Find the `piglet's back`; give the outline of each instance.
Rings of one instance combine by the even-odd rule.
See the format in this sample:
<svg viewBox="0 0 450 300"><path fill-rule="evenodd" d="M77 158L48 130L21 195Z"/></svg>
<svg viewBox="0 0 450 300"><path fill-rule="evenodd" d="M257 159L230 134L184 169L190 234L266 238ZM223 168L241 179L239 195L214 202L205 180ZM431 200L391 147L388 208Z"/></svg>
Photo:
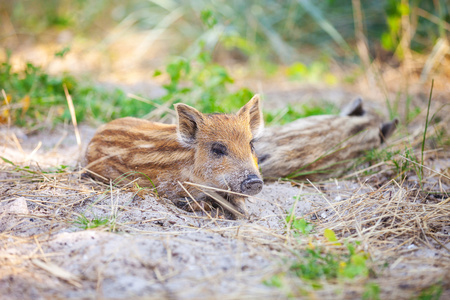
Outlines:
<svg viewBox="0 0 450 300"><path fill-rule="evenodd" d="M100 127L91 141L88 147L86 155L87 161L87 169L98 175L97 177L101 179L113 180L125 174L129 176L129 180L141 176L133 176L132 172L137 171L145 174L154 180L163 172L166 171L176 175L180 165L185 164L192 160L192 152L181 146L177 139L176 126L152 122L135 118L129 117L115 120ZM152 186L148 180L140 179L139 184L145 186Z"/></svg>
<svg viewBox="0 0 450 300"><path fill-rule="evenodd" d="M380 124L374 119L370 117L330 116L314 116L298 120L282 127L268 128L256 145L261 169L265 179L274 179L289 176L297 173L302 174L308 174L307 178L315 180L337 176L348 168L353 163L352 159L359 156L365 151L377 147L381 144L380 135Z"/></svg>

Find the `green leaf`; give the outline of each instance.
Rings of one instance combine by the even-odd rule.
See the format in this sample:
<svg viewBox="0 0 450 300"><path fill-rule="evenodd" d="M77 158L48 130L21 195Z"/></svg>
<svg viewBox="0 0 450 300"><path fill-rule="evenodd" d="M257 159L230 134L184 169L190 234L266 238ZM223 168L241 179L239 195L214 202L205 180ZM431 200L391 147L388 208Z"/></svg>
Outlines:
<svg viewBox="0 0 450 300"><path fill-rule="evenodd" d="M378 284L374 283L370 283L365 286L364 294L363 292L362 299L365 300L379 300L380 298L379 293L380 295L380 288Z"/></svg>
<svg viewBox="0 0 450 300"><path fill-rule="evenodd" d="M56 52L55 55L55 57L61 57L61 58L65 56L70 50L70 47L67 46L65 47L61 50Z"/></svg>
<svg viewBox="0 0 450 300"><path fill-rule="evenodd" d="M399 3L398 9L400 13L402 16L406 16L410 14L410 10L409 5L408 3Z"/></svg>
<svg viewBox="0 0 450 300"><path fill-rule="evenodd" d="M301 232L302 234L307 235L313 230L313 225L305 220L304 218L300 218L302 219L297 219L292 222L292 228L293 228Z"/></svg>
<svg viewBox="0 0 450 300"><path fill-rule="evenodd" d="M352 255L350 261L344 269L342 273L343 276L349 278L353 278L357 276L362 276L367 277L368 275L368 269L366 265L366 261L367 259L364 255L360 254L354 254L356 255Z"/></svg>
<svg viewBox="0 0 450 300"><path fill-rule="evenodd" d="M13 165L11 166L16 166L13 162L5 158L0 156L0 157L4 162Z"/></svg>
<svg viewBox="0 0 450 300"><path fill-rule="evenodd" d="M264 281L264 284L267 286L271 286L275 287L280 288L283 286L283 274L278 274L273 276L269 279Z"/></svg>
<svg viewBox="0 0 450 300"><path fill-rule="evenodd" d="M326 239L330 242L331 242L335 245L341 246L340 245L342 244L336 241L338 241L337 239L334 231L330 229L326 228L324 231L324 235Z"/></svg>
<svg viewBox="0 0 450 300"><path fill-rule="evenodd" d="M201 19L204 25L205 25L210 29L216 25L217 24L217 20L212 11L208 9L206 10L202 10L201 13Z"/></svg>
<svg viewBox="0 0 450 300"><path fill-rule="evenodd" d="M297 62L288 67L287 72L288 77L292 79L300 79L308 75L308 69L306 65L300 62Z"/></svg>
<svg viewBox="0 0 450 300"><path fill-rule="evenodd" d="M443 287L440 285L432 285L421 292L418 298L420 300L438 300L440 299L443 292Z"/></svg>

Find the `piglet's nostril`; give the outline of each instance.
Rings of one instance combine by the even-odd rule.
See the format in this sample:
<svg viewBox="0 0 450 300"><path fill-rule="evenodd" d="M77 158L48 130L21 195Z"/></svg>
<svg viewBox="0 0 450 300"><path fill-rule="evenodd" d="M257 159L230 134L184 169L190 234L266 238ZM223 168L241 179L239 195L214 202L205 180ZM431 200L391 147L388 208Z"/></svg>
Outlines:
<svg viewBox="0 0 450 300"><path fill-rule="evenodd" d="M262 189L263 185L263 181L256 175L252 174L253 175L250 175L242 182L241 187L241 192L248 195L254 195L259 193Z"/></svg>
<svg viewBox="0 0 450 300"><path fill-rule="evenodd" d="M260 180L260 178L256 175L255 174L251 174L250 176L249 174L246 180Z"/></svg>

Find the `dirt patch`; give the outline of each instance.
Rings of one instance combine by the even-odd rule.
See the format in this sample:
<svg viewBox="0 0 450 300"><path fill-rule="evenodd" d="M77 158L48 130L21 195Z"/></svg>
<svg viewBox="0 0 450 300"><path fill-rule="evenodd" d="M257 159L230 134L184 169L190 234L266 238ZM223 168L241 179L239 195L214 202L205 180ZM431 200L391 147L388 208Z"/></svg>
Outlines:
<svg viewBox="0 0 450 300"><path fill-rule="evenodd" d="M372 258L376 275L371 279L381 287L381 296L392 298L410 298L422 289L438 283L444 287L442 298L450 296L449 285L450 248L449 221L443 216L450 215L449 196L425 194L412 182L406 183L386 182L379 173L351 181L338 180L317 184L267 183L262 192L248 201L249 219L229 220L211 217L203 213L190 213L178 208L169 201L155 196L151 190L140 191L132 186L118 187L105 185L83 177L77 170L84 148L77 145L71 126L66 126L47 133L27 134L19 129L1 129L3 142L0 146L0 155L16 165L0 162L0 289L5 299L80 298L216 298L285 298L303 283L294 280L286 284L291 290L263 284L275 275L286 272L287 263L307 247L308 243L321 241L324 228L332 228L340 237L359 242ZM317 233L307 237L293 237L286 228L286 216L290 211L315 223ZM345 298L359 297L363 291L359 282L357 287L339 281L330 288L315 292L318 297L331 298L338 292ZM428 184L435 182L435 190L448 191L450 183L441 175L449 168L448 161L440 159ZM81 126L84 146L96 130Z"/></svg>
<svg viewBox="0 0 450 300"><path fill-rule="evenodd" d="M260 249L261 244L269 245L276 235L283 235L286 211L294 205L294 197L306 191L287 183L275 183L267 185L262 193L248 203L250 220L230 220L212 219L204 214L189 213L176 207L169 201L154 197L150 192L140 196L131 187L119 188L104 186L89 179L81 179L77 173L65 173L49 178L45 176L35 183L33 179L21 177L28 172L9 172L3 163L4 170L1 174L0 230L2 234L2 256L7 262L3 267L0 288L8 298L26 297L33 298L58 296L79 298L97 296L109 298L124 298L135 296L157 295L166 297L187 298L226 294L238 296L247 295L276 296L282 292L275 289L266 287L263 283L273 262L269 258L270 248ZM3 149L2 156L20 164L40 144L39 149L32 155L42 169L62 165L76 166L79 155L75 139L63 129L44 133L24 139L24 134L17 130L9 131L22 138L23 153L7 146ZM83 224L78 224L84 218L109 221L95 230L83 230ZM39 266L35 260L51 266L55 265L72 275L69 280ZM309 202L295 205L296 215L303 215L312 208ZM81 128L87 142L94 131L88 128ZM117 233L106 232L112 225ZM38 166L31 163L34 171ZM57 151L53 147L59 142Z"/></svg>

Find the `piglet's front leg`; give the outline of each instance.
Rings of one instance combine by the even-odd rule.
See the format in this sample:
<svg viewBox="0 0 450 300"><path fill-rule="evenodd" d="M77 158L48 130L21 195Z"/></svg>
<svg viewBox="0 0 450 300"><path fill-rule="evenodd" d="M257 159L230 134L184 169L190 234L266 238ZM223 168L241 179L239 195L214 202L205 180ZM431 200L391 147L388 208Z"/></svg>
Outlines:
<svg viewBox="0 0 450 300"><path fill-rule="evenodd" d="M231 199L230 200L231 204L233 204L234 208L246 218L247 218L249 214L247 209L246 202L247 197L238 196Z"/></svg>

